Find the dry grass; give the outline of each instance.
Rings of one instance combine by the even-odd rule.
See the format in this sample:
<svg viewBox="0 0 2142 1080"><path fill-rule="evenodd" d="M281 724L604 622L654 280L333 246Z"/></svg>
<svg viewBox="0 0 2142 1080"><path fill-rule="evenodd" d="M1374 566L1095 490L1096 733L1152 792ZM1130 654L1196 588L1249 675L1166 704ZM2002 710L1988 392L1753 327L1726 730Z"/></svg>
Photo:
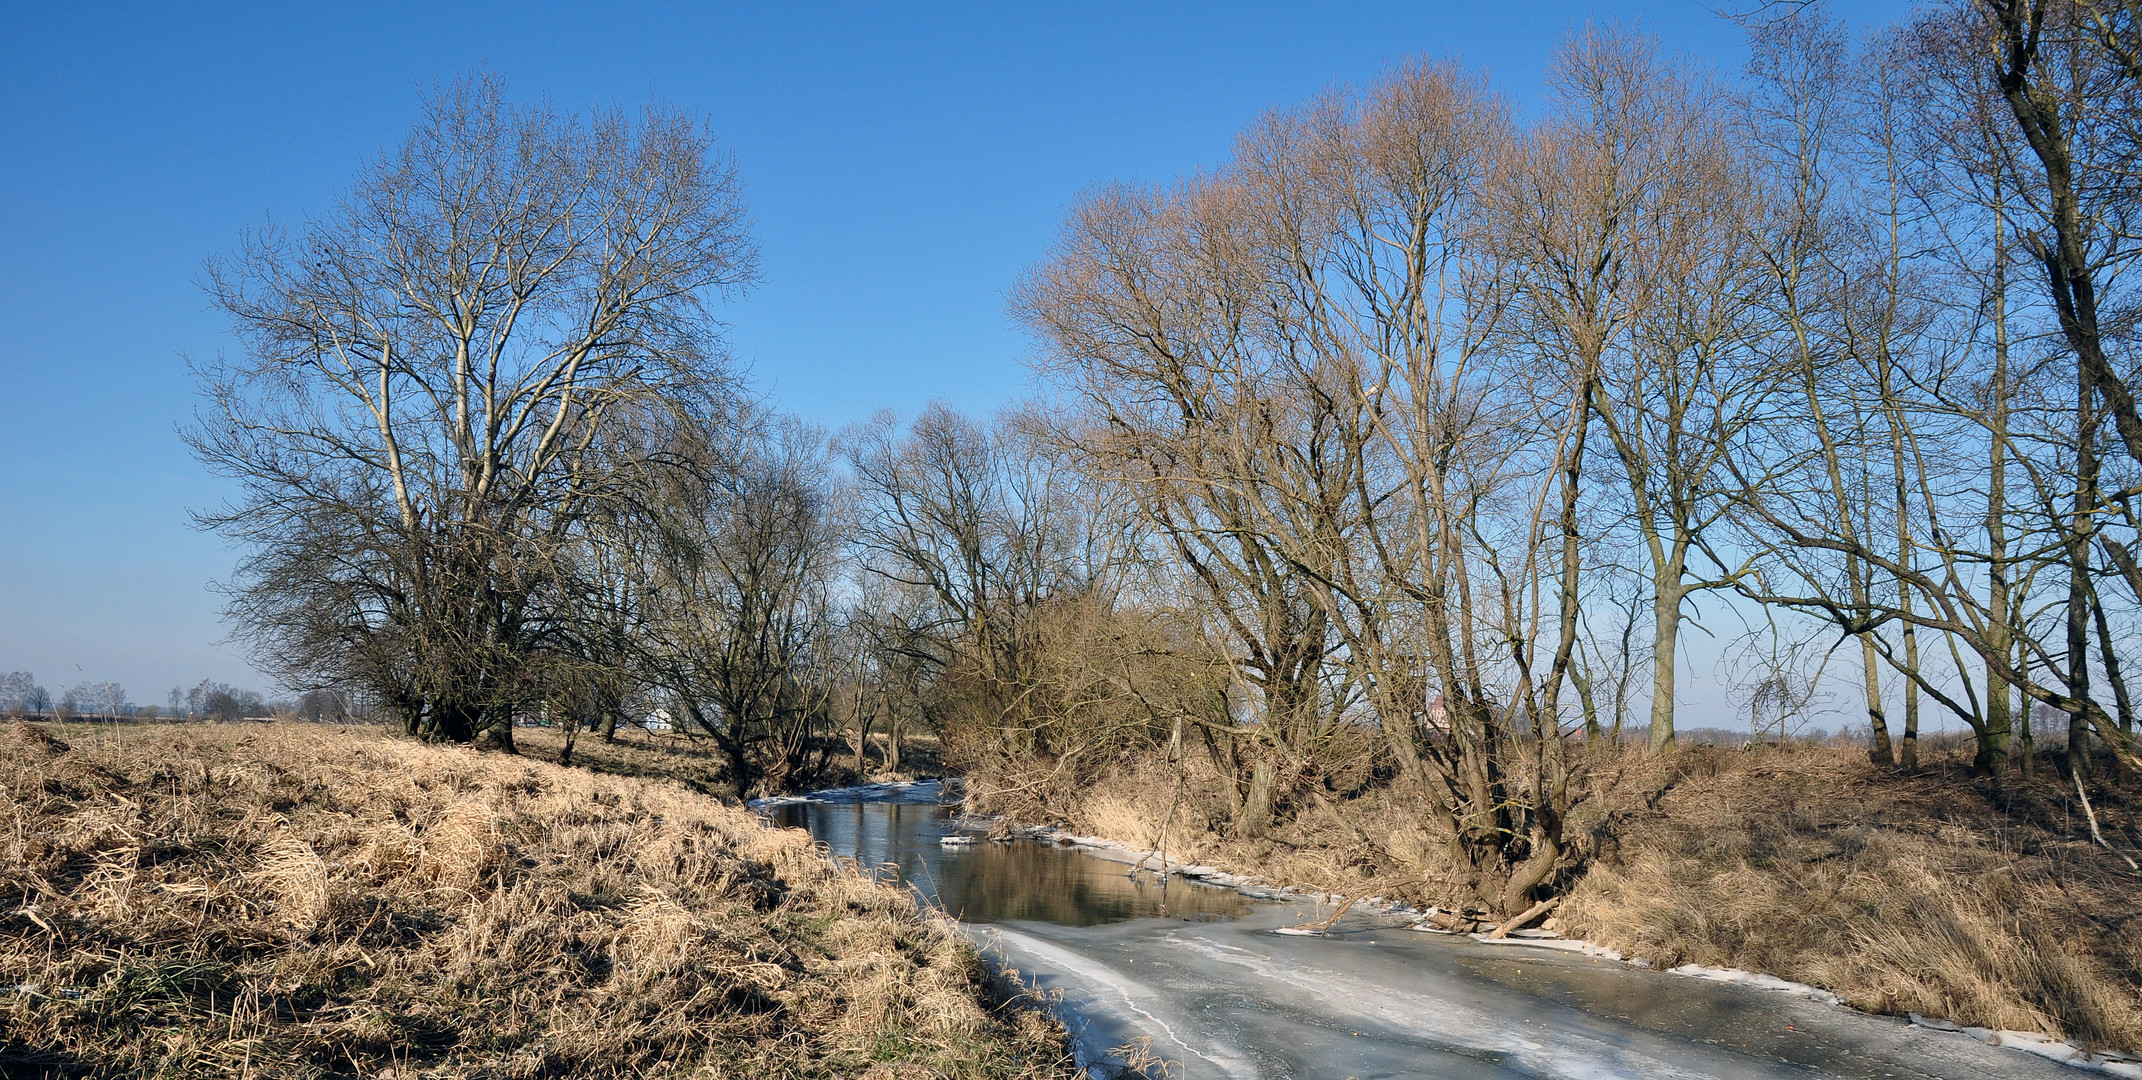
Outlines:
<svg viewBox="0 0 2142 1080"><path fill-rule="evenodd" d="M701 793L721 797L729 794L728 771L720 753L705 739L692 739L675 732L656 732L627 728L619 730L614 741L605 743L599 734L580 733L573 744L570 765L611 776L671 779ZM557 763L564 746L563 733L551 728L516 728L515 744L522 755L534 760Z"/></svg>
<svg viewBox="0 0 2142 1080"><path fill-rule="evenodd" d="M635 728L621 728L612 742L605 743L599 735L581 732L573 746L570 765L614 776L673 779L705 794L727 794L731 788L725 761L707 739L690 737L675 731L653 732ZM808 787L834 787L873 782L909 780L942 775L938 739L929 735L911 735L903 740L902 768L896 772L885 768L885 736L873 735L864 773L856 772L851 742L830 748L820 773L807 778ZM523 756L557 763L564 746L562 733L550 728L517 728L514 738Z"/></svg>
<svg viewBox="0 0 2142 1080"><path fill-rule="evenodd" d="M0 734L0 1074L12 1075L524 1077L681 1075L716 1077L1051 1077L1071 1075L1060 1032L1030 1009L993 1007L979 958L947 924L920 911L909 896L825 860L803 832L762 828L755 818L668 782L616 778L519 759L303 726L173 727L99 734L19 724Z"/></svg>
<svg viewBox="0 0 2142 1080"><path fill-rule="evenodd" d="M1973 1025L2076 1037L2099 1048L2142 1051L2142 881L2114 856L2091 845L2079 806L2048 765L2031 786L2011 777L2006 791L1968 778L1951 762L1909 777L1876 767L1853 750L1802 748L1788 751L1686 751L1663 767L1656 804L1616 828L1608 850L1574 890L1563 916L1580 934L1660 964L1696 963L1758 970L1831 989L1859 1008L1884 1013L1918 1012ZM2109 837L2131 848L2137 819L2132 798L2108 791L2098 812Z"/></svg>
<svg viewBox="0 0 2142 1080"><path fill-rule="evenodd" d="M1830 989L1857 1007L1885 1014L1916 1012L1977 1026L2041 1031L2131 1053L2142 1051L2142 879L2090 840L2080 806L2049 763L2030 786L2011 775L2005 790L1968 777L1958 761L1942 761L1912 776L1872 765L1858 749L1796 746L1747 749L1688 748L1663 759L1617 752L1592 763L1591 796L1572 818L1572 838L1594 856L1559 914L1568 931L1667 967L1687 962L1760 971ZM1283 883L1451 906L1443 843L1390 788L1370 785L1346 798L1315 783L1264 840L1229 838L1217 779L1193 757L1185 778L1127 758L1100 782L1054 786L969 780L977 807L1149 847ZM2133 782L2093 798L2106 838L2131 851L2142 837Z"/></svg>
<svg viewBox="0 0 2142 1080"><path fill-rule="evenodd" d="M1455 895L1445 884L1450 875L1442 843L1423 826L1423 819L1387 786L1361 786L1345 797L1311 781L1305 793L1287 801L1269 833L1255 840L1228 835L1228 811L1220 777L1200 755L1185 755L1183 776L1161 763L1123 757L1099 779L1082 772L1050 783L973 773L966 778L969 806L979 813L1003 814L1024 822L1047 823L1263 878L1275 884L1302 885L1340 894L1371 891L1390 899L1452 906Z"/></svg>

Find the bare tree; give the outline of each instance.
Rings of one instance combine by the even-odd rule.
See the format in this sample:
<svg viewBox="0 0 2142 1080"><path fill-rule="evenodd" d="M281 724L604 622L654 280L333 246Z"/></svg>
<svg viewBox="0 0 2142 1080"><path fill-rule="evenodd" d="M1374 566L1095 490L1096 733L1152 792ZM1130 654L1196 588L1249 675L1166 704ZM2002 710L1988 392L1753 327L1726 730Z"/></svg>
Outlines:
<svg viewBox="0 0 2142 1080"><path fill-rule="evenodd" d="M1281 194L1229 175L1167 192L1116 188L1093 194L1074 210L1054 257L1022 286L1015 305L1047 349L1046 369L1059 374L1081 405L1062 438L1092 475L1120 486L1157 532L1226 643L1223 657L1258 703L1254 723L1229 724L1220 733L1240 771L1233 810L1236 831L1253 837L1269 826L1276 803L1356 695L1351 684L1329 682L1339 644L1323 589L1354 515L1363 443L1358 399L1342 386L1320 385L1319 350L1307 347L1298 313L1263 272L1258 198Z"/></svg>
<svg viewBox="0 0 2142 1080"><path fill-rule="evenodd" d="M697 408L729 380L706 301L748 283L755 264L734 169L699 123L670 109L576 117L507 102L497 78L466 78L436 93L403 146L367 167L337 208L292 233L265 228L209 268L207 290L245 342L244 358L201 367L208 403L188 438L198 457L242 487L238 501L198 520L249 547L232 587L232 613L260 656L293 678L364 687L397 713L408 732L461 742L483 735L510 748L512 715L536 692L525 666L560 595L558 555L597 504L632 490L631 474L656 463L610 452L605 438L623 414Z"/></svg>
<svg viewBox="0 0 2142 1080"><path fill-rule="evenodd" d="M2029 196L2036 227L2023 231L2024 242L2043 266L2048 294L2057 311L2059 328L2075 358L2078 384L2100 399L2129 456L2142 461L2142 417L2128 383L2108 352L2102 308L2114 301L2107 290L2135 252L2131 218L2142 183L2135 156L2142 151L2142 82L2134 67L2137 28L2133 12L2123 6L2031 0L1973 0L1970 13L1983 23L1991 49L1985 60L2037 167Z"/></svg>
<svg viewBox="0 0 2142 1080"><path fill-rule="evenodd" d="M1484 189L1506 150L1508 115L1478 79L1450 65L1405 66L1359 97L1336 93L1268 116L1244 134L1229 165L1213 178L1166 191L1107 190L1077 209L1054 256L1020 291L1019 306L1076 403L1062 434L1095 477L1120 489L1160 538L1153 557L1178 569L1238 690L1218 712L1180 711L1219 745L1235 831L1259 835L1330 749L1366 725L1380 734L1412 793L1434 811L1462 876L1458 890L1514 912L1567 863L1561 830L1566 797L1556 697L1575 645L1560 637L1545 697L1534 683L1541 498L1511 496L1526 460L1537 477L1558 477L1559 429L1543 455L1527 436L1536 417L1512 370L1493 367L1487 342L1507 299L1492 240L1475 224L1491 213Z"/></svg>
<svg viewBox="0 0 2142 1080"><path fill-rule="evenodd" d="M1020 755L1034 750L1038 727L1048 718L1021 689L1034 679L1036 613L1050 599L1085 587L1078 541L1088 535L1074 491L1077 478L1051 453L1028 438L1015 415L987 428L939 404L930 406L901 433L889 412L842 433L837 442L857 480L859 504L853 547L869 598L860 626L886 669L908 672L918 689L955 671L974 697L972 719L991 729L1004 751ZM886 702L892 724L904 726L915 716L920 701Z"/></svg>
<svg viewBox="0 0 2142 1080"><path fill-rule="evenodd" d="M833 632L830 590L844 525L837 492L828 487L823 435L793 420L773 420L736 441L729 454L701 454L702 465L682 474L661 500L663 539L644 586L651 638L646 650L651 676L668 693L672 712L713 738L727 759L730 780L738 797L785 788L821 767L830 742L836 660L829 654Z"/></svg>
<svg viewBox="0 0 2142 1080"><path fill-rule="evenodd" d="M17 671L0 674L0 712L17 717L40 713L50 706L49 693L42 685L37 683L34 675L28 672Z"/></svg>

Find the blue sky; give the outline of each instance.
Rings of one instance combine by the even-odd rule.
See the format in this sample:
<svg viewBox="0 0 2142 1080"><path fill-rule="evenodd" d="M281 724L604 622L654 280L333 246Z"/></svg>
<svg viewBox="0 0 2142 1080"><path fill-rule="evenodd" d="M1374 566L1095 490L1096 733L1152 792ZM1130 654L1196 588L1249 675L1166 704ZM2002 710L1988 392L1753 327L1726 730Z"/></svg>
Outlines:
<svg viewBox="0 0 2142 1080"><path fill-rule="evenodd" d="M235 553L187 526L187 510L217 504L225 489L188 458L174 433L195 402L185 360L235 347L195 284L203 260L270 215L288 221L329 206L362 161L399 141L431 81L486 67L504 76L513 95L572 109L665 100L706 116L739 160L763 257L763 284L726 310L734 350L778 404L828 428L937 399L985 415L1029 391L1024 339L1003 313L1004 290L1043 252L1067 203L1086 185L1116 179L1163 181L1218 162L1234 134L1266 108L1298 101L1334 83L1361 83L1408 56L1453 56L1489 72L1521 106L1535 102L1545 59L1569 29L1588 20L1638 25L1676 51L1730 74L1741 64L1738 29L1695 0L1637 0L1633 3L692 5L5 5L0 24L0 404L0 670L30 670L55 691L85 678L120 680L139 704L206 677L271 689L229 645L211 584L228 574ZM1841 11L1868 25L1901 16L1902 3L1872 2Z"/></svg>

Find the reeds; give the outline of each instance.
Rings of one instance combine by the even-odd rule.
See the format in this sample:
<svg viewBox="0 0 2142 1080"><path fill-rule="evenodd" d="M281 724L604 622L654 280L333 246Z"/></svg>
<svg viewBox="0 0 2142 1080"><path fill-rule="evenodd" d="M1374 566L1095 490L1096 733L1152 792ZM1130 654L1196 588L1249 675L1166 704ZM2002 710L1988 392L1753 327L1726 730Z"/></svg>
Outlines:
<svg viewBox="0 0 2142 1080"><path fill-rule="evenodd" d="M0 1073L26 1075L515 1077L686 1075L714 1077L1050 1077L1071 1075L1060 1031L1028 1009L1002 1007L971 947L906 895L823 858L805 833L764 828L753 816L668 782L601 776L518 759L310 727L166 728L64 737L21 723L0 738Z"/></svg>

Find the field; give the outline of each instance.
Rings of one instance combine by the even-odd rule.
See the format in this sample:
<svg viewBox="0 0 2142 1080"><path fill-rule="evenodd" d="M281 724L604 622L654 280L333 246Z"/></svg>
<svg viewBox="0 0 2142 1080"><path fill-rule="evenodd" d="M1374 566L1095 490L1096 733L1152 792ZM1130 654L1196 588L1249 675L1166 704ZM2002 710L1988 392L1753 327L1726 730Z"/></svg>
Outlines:
<svg viewBox="0 0 2142 1080"><path fill-rule="evenodd" d="M419 745L370 730L254 724L116 729L18 723L0 733L0 988L0 1072L10 1076L465 1077L1069 1077L1061 1031L1022 1003L1000 1001L972 948L903 893L824 859L804 833L763 828L755 817L667 780L612 776L520 758Z"/></svg>
<svg viewBox="0 0 2142 1080"><path fill-rule="evenodd" d="M1957 753L1929 750L1936 761L1914 774L1875 766L1855 747L1797 745L1738 749L1692 746L1663 757L1615 751L1592 759L1571 833L1591 856L1557 914L1564 930L1663 967L1688 963L1759 971L1833 990L1855 1007L1895 1016L1913 1012L1975 1026L2038 1031L2132 1054L2142 1051L2142 876L2091 839L2084 810L2049 753L2028 784L2011 770L2004 785L1970 777ZM1126 760L1115 774L1071 789L969 784L979 808L1051 823L1285 883L1430 903L1452 904L1442 846L1390 786L1349 798L1311 790L1267 838L1248 840L1225 836L1220 800L1192 754L1182 777ZM2131 779L2093 801L2102 836L2128 853L2142 846L2142 819Z"/></svg>

